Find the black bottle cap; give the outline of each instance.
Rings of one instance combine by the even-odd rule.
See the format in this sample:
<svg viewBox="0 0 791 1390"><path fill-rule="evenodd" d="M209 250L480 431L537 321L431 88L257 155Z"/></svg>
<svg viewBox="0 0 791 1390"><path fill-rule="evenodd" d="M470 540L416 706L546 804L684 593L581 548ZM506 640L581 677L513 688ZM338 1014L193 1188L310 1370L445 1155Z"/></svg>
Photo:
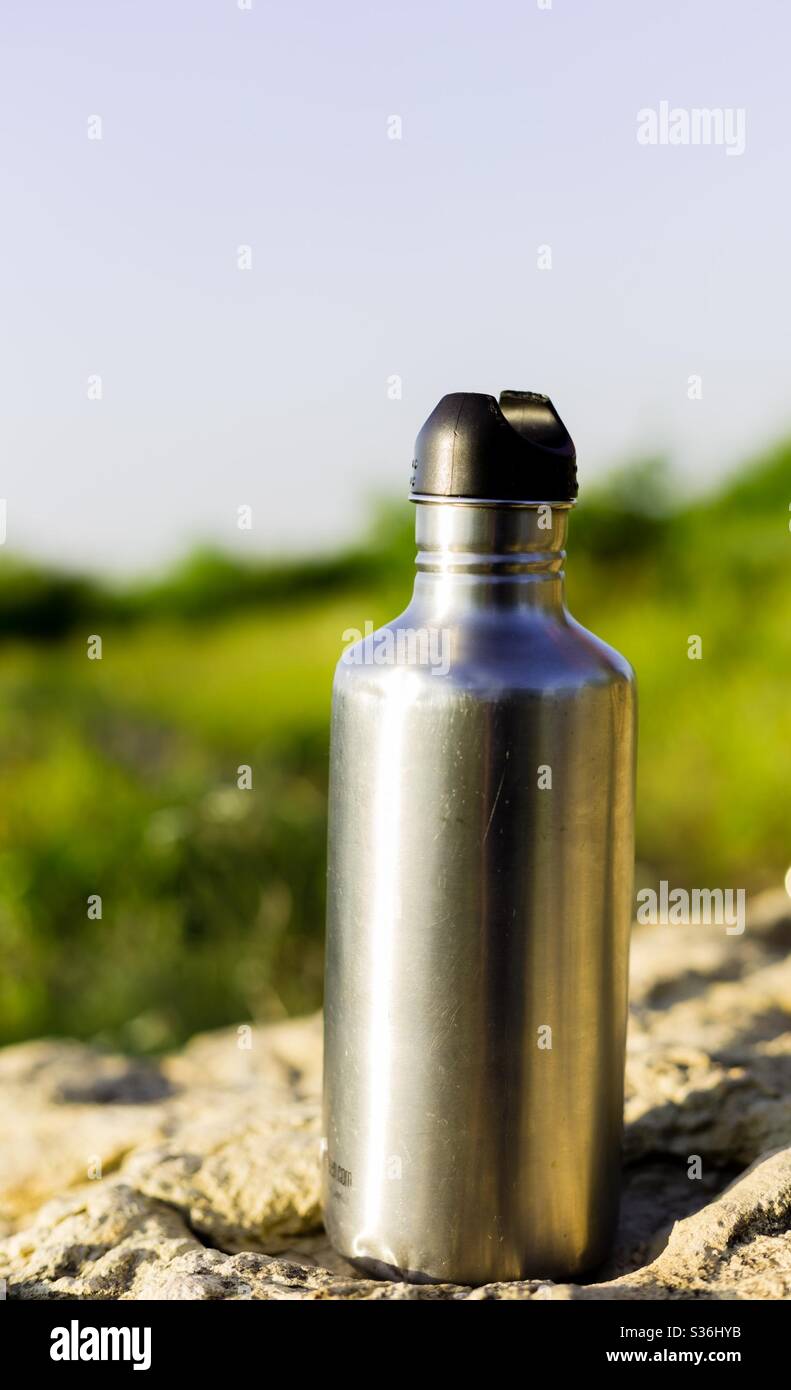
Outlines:
<svg viewBox="0 0 791 1390"><path fill-rule="evenodd" d="M416 440L410 489L413 496L475 498L491 501L518 502L552 502L571 501L577 496L576 455L573 442L548 397L536 393L507 390L502 392L498 403L493 396L476 393L453 393L443 397L425 422Z"/></svg>

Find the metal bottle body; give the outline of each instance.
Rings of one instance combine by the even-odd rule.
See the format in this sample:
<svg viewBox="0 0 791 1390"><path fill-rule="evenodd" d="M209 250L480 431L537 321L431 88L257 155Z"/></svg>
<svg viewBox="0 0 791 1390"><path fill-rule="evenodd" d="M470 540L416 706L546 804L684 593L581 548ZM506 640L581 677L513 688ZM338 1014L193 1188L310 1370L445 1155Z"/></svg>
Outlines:
<svg viewBox="0 0 791 1390"><path fill-rule="evenodd" d="M333 693L325 1024L324 1197L327 1229L338 1252L376 1274L466 1283L526 1278L568 1278L595 1266L607 1252L617 1214L633 864L634 681L625 660L574 622L564 605L562 568L568 508L553 506L550 519L536 507L422 503L417 505L418 571L413 600L404 614L339 662Z"/></svg>

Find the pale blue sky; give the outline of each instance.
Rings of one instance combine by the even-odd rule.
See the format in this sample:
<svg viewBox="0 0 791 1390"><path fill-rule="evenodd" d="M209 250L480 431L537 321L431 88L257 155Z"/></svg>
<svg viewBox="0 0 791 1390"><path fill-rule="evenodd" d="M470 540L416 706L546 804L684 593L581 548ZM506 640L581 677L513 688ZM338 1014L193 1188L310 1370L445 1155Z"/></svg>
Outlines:
<svg viewBox="0 0 791 1390"><path fill-rule="evenodd" d="M669 451L688 482L706 481L789 429L789 10L780 0L555 0L547 12L532 0L424 0L283 4L254 0L248 12L232 0L5 0L0 23L0 165L4 187L0 267L1 496L8 498L8 546L91 569L150 570L200 538L263 553L347 537L361 523L371 493L405 494L414 433L444 392L522 387L550 392L577 441L582 485L634 452ZM739 158L718 147L642 147L636 140L637 111L665 100L676 106L745 108L747 149ZM252 533L235 528L239 503L255 508ZM387 118L396 113L404 123L401 142L387 139ZM252 245L253 269L237 270L238 245ZM703 377L702 400L686 397L690 373ZM552 247L552 271L536 269L540 244ZM387 400L389 375L403 378L403 399ZM103 400L86 397L92 373L102 376ZM103 118L102 141L86 138L92 114Z"/></svg>

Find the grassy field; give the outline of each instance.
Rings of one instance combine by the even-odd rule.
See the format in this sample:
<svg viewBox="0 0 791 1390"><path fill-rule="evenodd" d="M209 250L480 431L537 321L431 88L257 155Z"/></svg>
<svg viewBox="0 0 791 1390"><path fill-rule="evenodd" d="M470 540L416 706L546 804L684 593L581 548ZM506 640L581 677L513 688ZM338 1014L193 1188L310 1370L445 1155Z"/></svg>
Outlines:
<svg viewBox="0 0 791 1390"><path fill-rule="evenodd" d="M408 602L412 577L411 507L379 517L371 541L322 565L247 566L203 553L162 582L121 593L7 561L0 578L0 1042L61 1031L143 1051L171 1046L198 1029L248 1017L271 1018L317 1005L321 991L327 726L331 677L344 629L393 616ZM791 859L788 796L791 768L791 532L791 448L781 448L717 496L680 509L666 497L658 464L632 469L583 501L571 521L568 594L575 616L625 653L639 672L641 731L638 783L638 884L666 877L679 886L743 886L751 890L780 881ZM103 660L88 661L85 642L92 632L103 636ZM242 763L253 767L253 790L239 792L235 772ZM702 637L703 660L688 660L688 637ZM102 918L88 916L87 899L100 894Z"/></svg>

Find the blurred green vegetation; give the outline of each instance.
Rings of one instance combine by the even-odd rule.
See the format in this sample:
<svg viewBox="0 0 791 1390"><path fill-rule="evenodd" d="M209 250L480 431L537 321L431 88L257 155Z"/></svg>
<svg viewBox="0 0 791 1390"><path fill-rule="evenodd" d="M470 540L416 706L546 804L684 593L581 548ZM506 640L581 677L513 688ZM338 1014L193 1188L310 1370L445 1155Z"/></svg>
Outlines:
<svg viewBox="0 0 791 1390"><path fill-rule="evenodd" d="M0 579L0 1041L64 1032L143 1052L174 1045L197 1030L251 1017L270 1018L316 1006L321 993L327 733L331 678L344 629L390 618L408 603L413 573L413 510L407 503L382 509L365 544L327 559L254 565L202 550L164 580L123 590L3 558ZM787 802L791 768L791 533L791 445L779 449L712 496L683 505L674 499L666 469L653 459L612 475L599 490L587 489L571 523L568 591L574 616L627 654L639 674L641 735L638 780L638 854L641 884L663 877L680 886L742 886L752 890L780 881L791 858ZM253 790L239 792L235 774L242 763L253 766ZM102 634L103 660L87 660L87 638ZM702 637L703 660L688 660L687 638ZM91 894L103 897L101 921L86 915Z"/></svg>

